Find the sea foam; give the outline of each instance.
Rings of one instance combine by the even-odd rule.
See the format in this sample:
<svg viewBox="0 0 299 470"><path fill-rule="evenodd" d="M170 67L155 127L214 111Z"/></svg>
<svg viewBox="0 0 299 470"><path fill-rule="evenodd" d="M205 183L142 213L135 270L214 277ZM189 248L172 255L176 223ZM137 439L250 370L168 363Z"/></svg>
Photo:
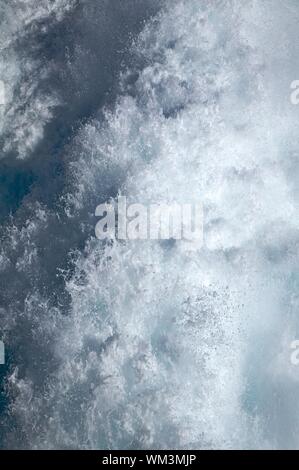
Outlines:
<svg viewBox="0 0 299 470"><path fill-rule="evenodd" d="M65 276L65 288L69 301L69 314L61 318L63 307L52 307L32 292L27 301L27 314L32 311L41 343L50 341L54 356L49 375L41 389L30 379L15 369L8 380L14 397L12 409L32 447L41 448L296 448L299 419L296 397L299 374L290 361L289 345L297 332L298 288L298 165L296 108L290 104L290 84L296 77L297 47L294 41L299 19L293 15L294 1L279 6L275 1L216 1L172 0L160 14L147 24L133 46L136 64L124 71L120 80L122 90L114 107L107 108L78 132L73 148L78 158L69 164L68 173L74 188L62 198L62 206L70 223L94 200L99 204L122 193L129 201L147 204L161 202L204 203L204 246L199 251L190 250L185 242L129 241L104 245L91 235L80 253L75 254L75 272ZM40 212L39 224L45 223Z"/></svg>

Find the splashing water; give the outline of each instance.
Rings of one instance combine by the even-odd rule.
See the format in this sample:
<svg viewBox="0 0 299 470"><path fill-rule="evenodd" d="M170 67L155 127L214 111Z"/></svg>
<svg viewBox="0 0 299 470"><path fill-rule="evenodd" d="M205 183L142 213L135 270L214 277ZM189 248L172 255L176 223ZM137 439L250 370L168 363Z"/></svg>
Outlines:
<svg viewBox="0 0 299 470"><path fill-rule="evenodd" d="M299 69L297 33L299 11L295 2L222 1L171 0L148 22L131 46L132 61L122 70L116 102L103 108L77 130L65 152L64 185L57 203L50 208L31 197L6 229L1 255L1 276L13 279L13 287L3 291L4 307L0 312L9 344L16 350L6 377L6 390L9 395L5 421L4 445L39 448L94 448L98 449L175 448L298 448L299 413L296 405L299 371L291 364L289 346L298 330L298 191L297 108L290 104L290 85ZM184 242L132 241L104 245L93 237L93 212L96 205L121 192L131 201L147 204L163 201L204 203L204 248L194 252ZM17 298L10 302L11 291L17 289ZM61 251L66 261L60 267ZM64 2L56 2L59 10Z"/></svg>

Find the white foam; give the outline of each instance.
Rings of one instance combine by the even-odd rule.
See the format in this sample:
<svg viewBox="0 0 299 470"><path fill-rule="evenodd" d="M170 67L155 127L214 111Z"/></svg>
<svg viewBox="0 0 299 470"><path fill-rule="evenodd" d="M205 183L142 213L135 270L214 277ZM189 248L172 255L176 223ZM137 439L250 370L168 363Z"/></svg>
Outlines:
<svg viewBox="0 0 299 470"><path fill-rule="evenodd" d="M42 139L44 134L44 128L51 119L53 109L59 105L59 100L55 93L46 93L40 89L40 82L46 79L51 69L51 65L42 62L43 57L34 59L30 56L31 50L25 51L21 46L25 38L35 30L45 33L53 23L61 21L65 15L69 13L76 3L71 0L55 0L55 2L30 0L23 1L15 0L8 2L1 0L0 5L1 20L0 35L0 78L5 84L5 109L0 118L0 134L4 142L2 157L8 152L15 152L18 158L23 159L28 157Z"/></svg>
<svg viewBox="0 0 299 470"><path fill-rule="evenodd" d="M56 341L56 350L61 366L50 379L46 396L32 395L33 384L12 378L20 392L15 405L24 422L31 425L34 416L40 433L33 440L35 447L130 448L298 448L297 430L299 421L296 405L297 372L289 365L285 347L297 328L298 200L296 181L298 174L295 109L290 107L289 88L294 70L280 68L286 63L285 46L293 47L292 38L298 27L297 20L274 1L215 1L207 3L188 0L172 0L169 9L146 27L135 47L137 55L147 61L131 92L119 98L115 111L107 112L104 125L94 121L80 132L81 158L72 168L78 180L77 191L69 197L68 213L79 211L89 193L104 195L113 181L128 199L146 204L158 201L203 202L205 207L205 248L191 255L179 242L172 246L151 242L117 243L105 249L97 240L90 240L77 263L77 272L66 284L72 300L72 316L64 320ZM287 25L288 33L280 44L281 28Z"/></svg>

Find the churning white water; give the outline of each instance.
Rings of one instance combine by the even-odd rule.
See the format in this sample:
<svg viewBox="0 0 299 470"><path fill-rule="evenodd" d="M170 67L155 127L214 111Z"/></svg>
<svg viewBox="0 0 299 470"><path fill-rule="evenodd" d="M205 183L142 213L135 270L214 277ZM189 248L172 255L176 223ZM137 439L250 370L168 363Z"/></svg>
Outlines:
<svg viewBox="0 0 299 470"><path fill-rule="evenodd" d="M7 406L5 424L7 443L38 448L92 448L101 449L178 448L298 448L299 410L297 404L299 369L290 362L290 344L298 335L298 248L299 244L298 189L298 108L290 102L290 84L299 74L298 7L296 1L257 0L168 0L157 14L146 23L130 45L130 63L121 70L115 103L102 108L73 134L64 155L66 182L55 204L48 205L29 197L15 216L19 222L8 221L0 258L2 275L14 279L14 288L24 293L13 303L5 294L1 316L7 337L25 361L20 366L14 356L6 377ZM131 241L103 245L94 235L93 215L96 205L122 194L130 201L145 204L177 201L204 205L204 247L194 251L187 242ZM6 147L17 147L17 158L29 158L56 105L55 86L50 93L38 88L43 68L39 69L37 81L24 80L22 59L12 56L4 62L11 86L18 79L23 88L2 127L9 126L15 140L7 138ZM72 2L55 1L51 15L57 22L72 9ZM33 86L39 90L20 114L19 108ZM10 37L18 34L19 23L11 22ZM27 8L21 13L28 22L33 14ZM69 262L59 265L62 252ZM25 133L28 139L16 137Z"/></svg>

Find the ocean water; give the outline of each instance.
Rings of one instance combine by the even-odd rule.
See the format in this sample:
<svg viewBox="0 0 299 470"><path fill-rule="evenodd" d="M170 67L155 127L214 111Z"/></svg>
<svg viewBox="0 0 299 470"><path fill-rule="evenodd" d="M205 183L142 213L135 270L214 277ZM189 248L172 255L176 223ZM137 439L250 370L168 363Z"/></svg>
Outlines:
<svg viewBox="0 0 299 470"><path fill-rule="evenodd" d="M281 449L298 448L299 414L299 368L291 362L291 343L299 338L298 297L299 196L298 107L291 103L291 84L299 74L299 6L295 0L192 0L10 1L0 0L0 78L5 84L5 104L0 107L1 242L0 251L0 330L6 348L7 364L0 366L1 382L0 409L0 439L2 448L58 449ZM200 250L185 242L135 241L104 243L95 238L96 205L123 194L131 201L146 204L175 201L204 204L204 244Z"/></svg>

